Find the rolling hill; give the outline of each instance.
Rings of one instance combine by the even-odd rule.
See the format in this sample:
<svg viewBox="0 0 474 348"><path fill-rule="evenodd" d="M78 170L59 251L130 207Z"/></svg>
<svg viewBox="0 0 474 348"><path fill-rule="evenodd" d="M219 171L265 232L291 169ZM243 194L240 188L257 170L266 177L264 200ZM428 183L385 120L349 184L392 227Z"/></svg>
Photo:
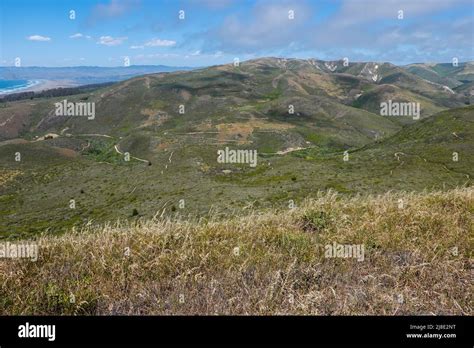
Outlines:
<svg viewBox="0 0 474 348"><path fill-rule="evenodd" d="M55 233L88 223L103 223L109 221L147 219L159 214L185 217L206 216L211 208L221 214L244 211L249 208L287 207L290 201L296 204L320 191L334 190L349 195L365 192L381 193L391 190L441 190L470 185L473 172L474 107L465 105L470 102L466 93L446 90L406 70L388 63L351 63L275 58L264 58L243 62L238 67L231 64L190 71L145 75L73 96L6 102L0 103L0 227L0 238L17 238L45 232ZM409 117L385 117L380 115L380 103L389 99L400 102L421 102L421 120L416 121ZM217 151L226 148L258 151L258 165L254 168L246 164L224 164L217 161ZM72 102L95 103L95 118L55 115L55 103L65 100ZM124 160L127 152L131 161Z"/></svg>
<svg viewBox="0 0 474 348"><path fill-rule="evenodd" d="M456 66L448 63L438 64L412 64L407 66L406 69L410 72L425 79L435 83L447 85L452 88L460 85L466 82L470 82L474 81L474 62L466 62L464 63L460 63Z"/></svg>

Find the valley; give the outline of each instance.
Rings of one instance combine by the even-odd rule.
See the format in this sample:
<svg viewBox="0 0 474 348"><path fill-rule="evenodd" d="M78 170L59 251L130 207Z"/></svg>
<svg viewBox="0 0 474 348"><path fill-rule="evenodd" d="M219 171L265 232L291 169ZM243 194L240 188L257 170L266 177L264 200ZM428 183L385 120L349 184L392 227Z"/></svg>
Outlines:
<svg viewBox="0 0 474 348"><path fill-rule="evenodd" d="M368 193L381 194L390 191L429 191L471 186L474 164L474 108L472 102L473 63L461 63L454 70L443 65L441 78L414 67L400 67L387 63L352 63L273 58L262 58L244 62L194 70L145 75L67 97L68 102L94 104L96 117L56 116L54 103L63 103L66 97L41 98L0 103L0 239L30 238L42 233L55 234L88 224L144 220L159 216L188 219L217 215L241 214L251 209L286 208L291 200L297 204L322 192L334 191L349 196ZM389 100L398 103L419 103L419 119L403 116L380 116L380 104ZM218 160L218 151L257 151L257 165L226 163ZM71 200L75 200L75 209L68 207Z"/></svg>

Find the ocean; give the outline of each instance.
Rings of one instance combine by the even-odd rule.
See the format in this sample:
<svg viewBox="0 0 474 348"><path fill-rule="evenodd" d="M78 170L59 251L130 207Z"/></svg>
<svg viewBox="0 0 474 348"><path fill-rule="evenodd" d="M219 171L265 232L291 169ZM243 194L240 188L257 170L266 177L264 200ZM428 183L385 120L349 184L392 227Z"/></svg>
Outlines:
<svg viewBox="0 0 474 348"><path fill-rule="evenodd" d="M38 84L40 82L36 80L0 80L0 95L3 94L16 92L20 92L25 89Z"/></svg>

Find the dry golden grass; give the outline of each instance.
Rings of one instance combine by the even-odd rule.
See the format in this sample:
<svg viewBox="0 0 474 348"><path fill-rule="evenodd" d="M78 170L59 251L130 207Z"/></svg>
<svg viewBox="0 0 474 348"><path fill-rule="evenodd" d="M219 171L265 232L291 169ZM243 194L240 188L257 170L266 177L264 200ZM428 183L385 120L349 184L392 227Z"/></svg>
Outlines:
<svg viewBox="0 0 474 348"><path fill-rule="evenodd" d="M242 145L249 143L249 138L252 133L257 130L262 131L268 131L272 130L275 131L286 130L294 127L295 126L283 123L269 121L252 117L246 122L228 123L215 125L218 131L218 141L221 143L226 143L233 140L238 140L238 144Z"/></svg>
<svg viewBox="0 0 474 348"><path fill-rule="evenodd" d="M149 108L145 108L141 110L141 114L149 117L148 118L148 119L141 124L139 128L149 127L154 125L158 126L163 124L165 121L169 119L169 115L167 113L157 109Z"/></svg>
<svg viewBox="0 0 474 348"><path fill-rule="evenodd" d="M3 186L7 183L12 180L16 177L21 174L21 171L17 170L13 170L1 169L0 172L0 187Z"/></svg>
<svg viewBox="0 0 474 348"><path fill-rule="evenodd" d="M248 216L194 221L159 220L130 225L107 226L100 228L91 226L60 236L43 236L38 238L40 253L38 261L0 260L0 314L317 314L321 315L362 314L400 315L405 314L473 314L472 249L474 201L472 188L462 188L443 193L389 193L379 196L345 198L333 193L320 194L294 210L257 212ZM359 262L355 259L325 258L323 246L334 242L365 245L365 261ZM399 199L403 200L403 208L399 209Z"/></svg>

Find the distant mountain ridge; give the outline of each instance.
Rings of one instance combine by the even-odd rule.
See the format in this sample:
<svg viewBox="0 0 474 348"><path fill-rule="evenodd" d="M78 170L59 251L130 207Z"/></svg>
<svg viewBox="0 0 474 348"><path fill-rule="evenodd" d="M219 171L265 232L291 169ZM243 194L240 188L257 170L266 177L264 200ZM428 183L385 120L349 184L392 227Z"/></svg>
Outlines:
<svg viewBox="0 0 474 348"><path fill-rule="evenodd" d="M447 86L451 88L461 86L463 83L474 82L474 62L465 62L454 65L451 63L427 64L421 63L411 64L405 67L410 72L429 81Z"/></svg>
<svg viewBox="0 0 474 348"><path fill-rule="evenodd" d="M12 138L23 132L58 132L66 127L81 133L93 133L99 130L110 135L125 136L147 129L149 124L161 124L160 129L198 131L210 121L216 124L223 121L235 123L239 119L266 118L289 124L291 137L275 135L277 139L270 140L267 133L265 143L272 142L272 150L279 151L289 147L303 147L307 141L319 146L342 149L353 146L360 146L377 138L388 135L399 129L400 125L411 122L409 118L387 119L379 116L380 102L388 100L399 102L420 102L422 118L447 109L471 104L472 85L460 83L457 93L442 85L434 83L391 63L330 61L278 58L269 57L245 61L236 66L232 64L220 65L188 71L183 70L162 75L158 73L175 68L160 66L137 66L110 68L90 67L52 68L9 68L9 72L29 72L31 77L46 72L64 79L80 75L82 80L119 78L127 80L87 95L87 99L96 103L98 116L94 123L85 123L78 119L58 118L49 115L50 101L45 100L34 107L35 111L31 113L26 108L16 117L24 121L15 125L7 123L0 131L0 141ZM186 104L186 114L180 116L176 106ZM295 116L288 113L288 105L295 105ZM0 121L9 118L9 113L0 112ZM240 139L231 139L244 143L250 140L244 136ZM35 124L41 124L38 128L29 128ZM130 74L140 75L127 79ZM461 67L469 64L460 62ZM80 99L72 96L71 100Z"/></svg>

